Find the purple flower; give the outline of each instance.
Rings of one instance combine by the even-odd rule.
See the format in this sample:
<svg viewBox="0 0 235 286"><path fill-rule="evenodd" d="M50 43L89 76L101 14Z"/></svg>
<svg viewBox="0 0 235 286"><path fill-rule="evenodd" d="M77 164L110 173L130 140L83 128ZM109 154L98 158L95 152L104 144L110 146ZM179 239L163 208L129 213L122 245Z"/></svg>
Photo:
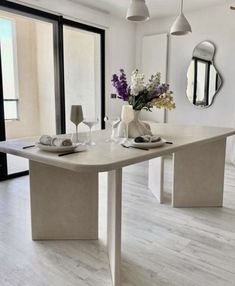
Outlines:
<svg viewBox="0 0 235 286"><path fill-rule="evenodd" d="M120 69L120 76L119 78L117 74L114 74L112 77L112 84L115 88L118 94L118 98L119 98L125 101L128 101L130 94L130 87L129 87L127 82L126 75L123 69Z"/></svg>
<svg viewBox="0 0 235 286"><path fill-rule="evenodd" d="M149 94L148 99L151 100L155 98L157 98L166 93L169 89L169 85L167 84L161 84L157 86L154 91Z"/></svg>

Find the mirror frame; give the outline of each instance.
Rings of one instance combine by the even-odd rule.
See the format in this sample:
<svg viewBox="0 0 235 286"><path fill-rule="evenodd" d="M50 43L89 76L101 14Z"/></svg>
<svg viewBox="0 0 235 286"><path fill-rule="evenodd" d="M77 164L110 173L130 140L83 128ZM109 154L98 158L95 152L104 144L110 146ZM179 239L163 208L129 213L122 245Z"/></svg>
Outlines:
<svg viewBox="0 0 235 286"><path fill-rule="evenodd" d="M199 109L201 110L206 109L212 106L215 100L215 98L217 94L221 89L223 85L223 76L222 78L221 74L216 67L215 62L214 60L217 49L216 45L211 41L209 40L204 40L200 42L194 47L192 57L189 65L189 67L194 57L195 52L196 48L205 42L207 42L214 46L214 53L211 62L214 68L219 76L221 80L221 83L219 87L215 92L212 99L210 104L205 106L198 106L194 104L194 103L189 100L187 92L187 88L186 89L186 96L188 101L194 108ZM188 76L187 78L187 86L188 88ZM189 68L188 66L187 73Z"/></svg>

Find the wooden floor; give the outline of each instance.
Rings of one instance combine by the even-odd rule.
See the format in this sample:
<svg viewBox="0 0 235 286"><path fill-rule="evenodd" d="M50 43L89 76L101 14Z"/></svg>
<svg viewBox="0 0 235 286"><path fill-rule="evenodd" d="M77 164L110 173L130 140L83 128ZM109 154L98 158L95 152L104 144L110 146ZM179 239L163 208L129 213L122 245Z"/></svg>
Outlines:
<svg viewBox="0 0 235 286"><path fill-rule="evenodd" d="M198 209L172 209L169 204L159 205L147 188L147 165L146 163L126 168L124 172L123 199L123 253L122 274L123 286L174 286L216 286L235 285L235 166L226 165L225 193L224 208ZM0 286L107 286L111 284L108 261L105 245L106 241L106 175L102 173L100 182L101 186L100 205L100 241L49 241L33 242L30 237L30 218L28 177L24 177L5 182L0 184ZM171 190L171 161L167 159L166 186L166 192Z"/></svg>

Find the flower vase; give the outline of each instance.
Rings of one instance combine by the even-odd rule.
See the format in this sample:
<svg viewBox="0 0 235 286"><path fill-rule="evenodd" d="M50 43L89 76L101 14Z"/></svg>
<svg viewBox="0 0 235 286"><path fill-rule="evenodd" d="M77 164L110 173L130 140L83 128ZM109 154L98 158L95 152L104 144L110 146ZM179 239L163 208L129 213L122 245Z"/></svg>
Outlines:
<svg viewBox="0 0 235 286"><path fill-rule="evenodd" d="M133 119L129 124L128 133L128 137L130 138L134 138L139 136L148 135L152 135L151 129L149 124L144 122L139 119L140 111L138 110L133 110L134 114L134 118Z"/></svg>
<svg viewBox="0 0 235 286"><path fill-rule="evenodd" d="M149 124L141 121L139 118L140 112L139 110L133 110L133 107L130 105L124 105L122 108L121 118L121 122L119 123L118 130L118 136L124 138L122 137L129 138L133 138L144 135L152 135L151 129ZM128 131L128 135L127 137L127 133Z"/></svg>
<svg viewBox="0 0 235 286"><path fill-rule="evenodd" d="M118 137L123 138L127 138L130 137L126 134L129 133L128 126L129 128L129 124L134 118L134 111L131 105L124 105L122 106L121 117L121 122L119 123L118 130Z"/></svg>

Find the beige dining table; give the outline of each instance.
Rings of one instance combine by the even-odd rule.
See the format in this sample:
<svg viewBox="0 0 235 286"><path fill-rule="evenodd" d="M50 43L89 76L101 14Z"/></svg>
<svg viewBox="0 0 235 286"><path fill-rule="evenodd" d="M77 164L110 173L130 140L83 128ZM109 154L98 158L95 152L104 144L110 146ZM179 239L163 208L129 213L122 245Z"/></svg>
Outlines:
<svg viewBox="0 0 235 286"><path fill-rule="evenodd" d="M33 143L39 138L25 138L0 142L0 151L29 159L32 232L32 240L83 239L98 239L98 172L108 172L107 245L113 284L115 286L121 285L121 227L122 205L122 169L126 166L149 160L149 189L162 202L163 185L162 180L163 173L162 166L162 157L169 154L173 154L173 178L172 207L223 207L223 194L225 159L226 138L235 134L235 130L228 128L164 124L154 124L152 128L154 132L174 144L165 144L158 148L154 148L147 151L130 148L124 148L119 144L107 141L110 131L104 130L94 132L93 138L97 144L86 151L60 157L55 153L41 151L37 147L26 149L22 148Z"/></svg>

